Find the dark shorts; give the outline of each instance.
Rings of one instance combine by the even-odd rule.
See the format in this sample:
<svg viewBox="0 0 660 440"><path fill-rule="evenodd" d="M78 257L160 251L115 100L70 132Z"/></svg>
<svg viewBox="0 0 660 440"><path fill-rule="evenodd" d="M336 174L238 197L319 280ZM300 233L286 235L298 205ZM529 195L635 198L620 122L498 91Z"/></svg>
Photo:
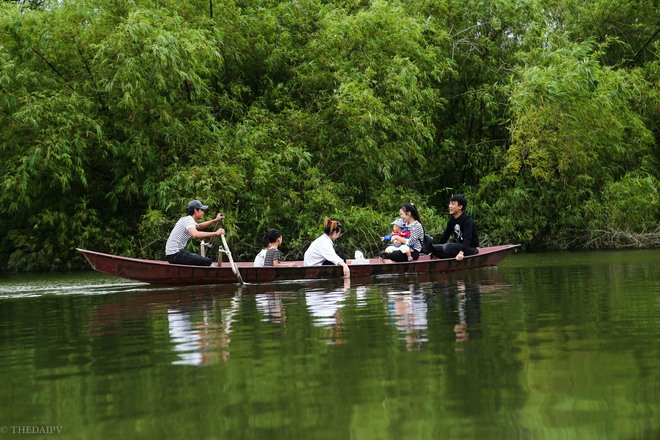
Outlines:
<svg viewBox="0 0 660 440"><path fill-rule="evenodd" d="M175 254L168 255L164 258L170 263L175 264L189 265L200 266L209 266L212 264L212 260L210 258L201 256L201 255L189 252L185 250L181 250Z"/></svg>

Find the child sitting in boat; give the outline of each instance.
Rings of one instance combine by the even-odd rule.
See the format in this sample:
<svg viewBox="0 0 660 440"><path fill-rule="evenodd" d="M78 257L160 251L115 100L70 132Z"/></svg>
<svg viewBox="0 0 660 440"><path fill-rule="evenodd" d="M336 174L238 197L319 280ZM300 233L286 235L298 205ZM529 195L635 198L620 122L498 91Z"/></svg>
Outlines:
<svg viewBox="0 0 660 440"><path fill-rule="evenodd" d="M295 264L282 264L281 259L281 254L278 248L282 243L283 239L282 233L276 229L270 229L263 238L262 241L264 248L255 258L254 263L255 268L256 267L289 266L295 267Z"/></svg>
<svg viewBox="0 0 660 440"><path fill-rule="evenodd" d="M381 237L381 241L391 241L393 236L397 236L402 237L408 239L410 236L410 232L401 218L399 218L391 223L393 229L391 233L385 236ZM410 247L408 245L395 243L391 243L382 253L389 254L397 250L408 256L408 260L412 260Z"/></svg>

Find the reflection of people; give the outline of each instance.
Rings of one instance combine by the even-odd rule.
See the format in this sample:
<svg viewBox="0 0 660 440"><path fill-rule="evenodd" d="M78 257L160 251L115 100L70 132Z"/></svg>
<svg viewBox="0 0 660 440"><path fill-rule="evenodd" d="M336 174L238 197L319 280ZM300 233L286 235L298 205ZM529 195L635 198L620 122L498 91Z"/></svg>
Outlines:
<svg viewBox="0 0 660 440"><path fill-rule="evenodd" d="M476 227L472 218L464 212L467 205L467 199L461 194L451 196L449 203L449 212L451 216L448 222L445 230L439 240L439 244L433 245L433 255L438 258L454 258L460 261L466 256L477 254L479 245ZM451 243L447 242L452 234L454 235L456 242Z"/></svg>
<svg viewBox="0 0 660 440"><path fill-rule="evenodd" d="M279 324L285 321L286 317L282 302L282 292L270 292L265 294L257 294L255 298L256 299L257 307L267 318L271 322Z"/></svg>
<svg viewBox="0 0 660 440"><path fill-rule="evenodd" d="M224 229L220 228L213 232L204 232L200 231L208 227L213 224L220 222L225 216L220 212L215 219L204 222L197 223L203 218L208 206L203 204L198 200L192 200L187 207L187 216L179 219L170 234L166 244L166 254L165 258L169 263L178 264L202 266L209 266L213 263L210 258L189 252L185 249L190 237L199 238L205 238L225 234Z"/></svg>
<svg viewBox="0 0 660 440"><path fill-rule="evenodd" d="M328 343L333 344L343 344L344 315L342 311L347 294L350 289L350 279L344 278L343 288L331 291L306 291L306 304L315 325L325 327L329 329L328 339Z"/></svg>
<svg viewBox="0 0 660 440"><path fill-rule="evenodd" d="M401 218L397 218L396 220L391 223L393 229L391 233L385 236L381 237L381 241L391 241L393 236L398 236L408 239L410 236L410 232ZM394 251L398 250L403 253L408 257L408 260L412 259L411 254L410 248L407 244L393 243L383 251L388 254L392 253Z"/></svg>
<svg viewBox="0 0 660 440"><path fill-rule="evenodd" d="M174 364L197 365L201 365L203 362L202 354L198 347L200 338L200 331L194 330L190 315L179 310L171 309L167 311L168 316L169 330L170 336L175 344L175 349L179 354L180 360L173 362Z"/></svg>
<svg viewBox="0 0 660 440"><path fill-rule="evenodd" d="M466 283L459 279L456 285L449 286L449 295L445 296L446 307L455 315L455 322L453 330L458 344L456 351L463 351L462 343L466 342L473 338L475 334L475 325L480 322L481 288L480 284Z"/></svg>
<svg viewBox="0 0 660 440"><path fill-rule="evenodd" d="M334 242L338 239L341 234L342 229L342 225L337 221L326 218L324 222L324 234L319 237L311 243L304 255L304 266L329 265L339 265L343 267L343 272L345 277L350 277L350 270L344 258L338 255L334 248Z"/></svg>
<svg viewBox="0 0 660 440"><path fill-rule="evenodd" d="M203 318L201 322L194 322L191 313L176 309L168 309L169 332L179 359L171 363L175 365L192 365L199 366L214 363L219 357L223 360L228 360L229 353L223 350L219 352L211 349L215 346L226 348L229 344L229 336L221 329L216 329L210 322L211 317L207 311L203 311Z"/></svg>
<svg viewBox="0 0 660 440"><path fill-rule="evenodd" d="M391 301L392 311L396 318L396 327L405 335L406 347L409 351L420 347L426 340L423 334L427 327L427 313L428 307L424 297L411 291L395 293L388 296Z"/></svg>
<svg viewBox="0 0 660 440"><path fill-rule="evenodd" d="M228 361L230 356L228 348L231 341L230 336L234 313L239 308L238 296L234 296L227 308L223 307L220 317L222 322L217 322L217 317L214 311L206 307L202 310L184 310L180 308L168 308L167 313L170 337L174 345L173 349L177 354L178 360L171 362L176 365L194 365L199 366L214 363L219 360Z"/></svg>
<svg viewBox="0 0 660 440"><path fill-rule="evenodd" d="M411 255L409 258L405 253L396 250L390 253L381 253L380 257L384 259L388 259L392 261L401 262L412 260L417 260L422 249L424 235L424 231L417 208L412 204L407 203L401 205L399 211L401 217L410 231L410 237L406 238L398 236L393 236L391 240L393 244L408 245L411 249Z"/></svg>

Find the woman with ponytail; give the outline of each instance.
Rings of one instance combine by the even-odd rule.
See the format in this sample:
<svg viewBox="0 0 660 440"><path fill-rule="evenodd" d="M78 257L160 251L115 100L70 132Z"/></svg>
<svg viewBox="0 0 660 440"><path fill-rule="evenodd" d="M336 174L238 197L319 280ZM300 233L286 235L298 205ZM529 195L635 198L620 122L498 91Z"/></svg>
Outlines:
<svg viewBox="0 0 660 440"><path fill-rule="evenodd" d="M339 265L343 267L344 277L350 277L350 270L344 259L337 254L334 248L334 243L341 234L342 226L338 221L326 218L324 222L324 234L313 241L307 250L304 255L304 266L327 265Z"/></svg>
<svg viewBox="0 0 660 440"><path fill-rule="evenodd" d="M400 215L410 232L410 237L408 238L397 236L392 237L391 243L401 245L405 244L409 246L411 250L411 255L410 257L398 250L388 253L384 252L380 254L381 258L397 262L404 262L418 259L423 245L424 233L424 229L421 223L420 216L415 205L411 203L407 203L400 205L399 211Z"/></svg>

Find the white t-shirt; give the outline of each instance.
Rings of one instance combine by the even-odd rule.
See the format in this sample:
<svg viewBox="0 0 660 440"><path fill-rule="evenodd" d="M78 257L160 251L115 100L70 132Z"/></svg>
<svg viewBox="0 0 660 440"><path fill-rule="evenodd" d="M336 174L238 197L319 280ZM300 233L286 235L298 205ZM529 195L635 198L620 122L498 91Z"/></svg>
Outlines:
<svg viewBox="0 0 660 440"><path fill-rule="evenodd" d="M327 234L323 234L311 243L304 255L304 265L309 266L322 265L325 260L329 261L336 265L343 261L342 258L337 255L334 249L333 243L331 239Z"/></svg>
<svg viewBox="0 0 660 440"><path fill-rule="evenodd" d="M268 249L262 249L257 255L254 260L254 267L264 267L265 257Z"/></svg>
<svg viewBox="0 0 660 440"><path fill-rule="evenodd" d="M172 255L186 248L187 243L191 236L188 230L191 226L196 228L197 224L191 215L179 219L171 232L166 244L166 255Z"/></svg>

